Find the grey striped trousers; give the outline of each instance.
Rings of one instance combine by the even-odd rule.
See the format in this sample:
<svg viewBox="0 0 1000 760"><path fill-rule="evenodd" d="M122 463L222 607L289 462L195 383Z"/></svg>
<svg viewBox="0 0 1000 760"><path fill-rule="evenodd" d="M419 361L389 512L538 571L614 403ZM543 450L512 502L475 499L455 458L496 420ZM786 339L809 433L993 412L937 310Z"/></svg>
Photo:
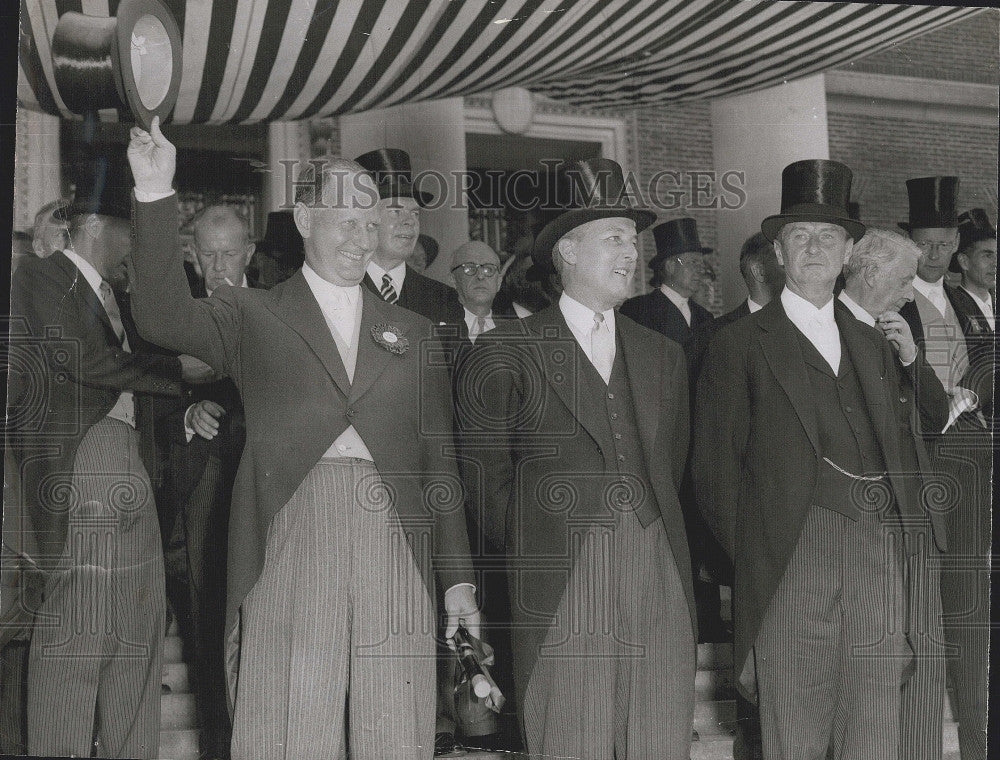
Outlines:
<svg viewBox="0 0 1000 760"><path fill-rule="evenodd" d="M349 754L355 760L423 760L433 755L435 696L434 608L395 511L373 464L359 459L323 459L312 469L291 499L274 518L268 532L263 572L242 605L240 664L236 688L232 751L233 760L329 760Z"/></svg>
<svg viewBox="0 0 1000 760"><path fill-rule="evenodd" d="M557 609L554 623L547 635L526 689L522 723L531 757L586 760L688 760L693 722L696 651L688 604L661 519L643 528L633 512L616 512L614 527L590 527L573 536L575 559L564 596Z"/></svg>
<svg viewBox="0 0 1000 760"><path fill-rule="evenodd" d="M757 683L764 756L768 760L825 760L831 744L834 760L909 760L900 757L901 689L905 670L912 665L912 653L905 636L907 606L904 591L902 548L890 527L877 514L863 513L856 522L834 511L815 506L809 510L796 547L762 621L755 645Z"/></svg>
<svg viewBox="0 0 1000 760"><path fill-rule="evenodd" d="M157 517L149 480L139 455L137 431L117 419L105 418L90 428L77 450L71 490L58 506L70 509L64 568L50 576L31 642L28 675L27 721L29 755L89 756L95 723L98 728L98 752L101 757L154 758L158 752L165 601L163 560Z"/></svg>

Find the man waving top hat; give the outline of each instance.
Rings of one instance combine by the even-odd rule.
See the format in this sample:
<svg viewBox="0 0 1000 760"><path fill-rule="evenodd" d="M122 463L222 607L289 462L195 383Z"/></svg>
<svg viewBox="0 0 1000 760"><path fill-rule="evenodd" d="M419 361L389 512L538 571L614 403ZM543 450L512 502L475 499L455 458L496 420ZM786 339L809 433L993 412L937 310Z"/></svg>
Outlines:
<svg viewBox="0 0 1000 760"><path fill-rule="evenodd" d="M636 236L654 220L653 212L629 204L618 164L602 158L569 165L582 201L548 222L537 237L532 254L540 268L559 272L564 288L558 302L500 331L483 334L457 385L466 411L465 450L478 461L468 471L479 474L468 487L488 540L506 549L510 578L515 685L530 757L644 757L671 760L688 759L691 734L695 659L694 615L688 550L677 492L687 450L689 413L685 361L679 346L615 311L629 292L637 260Z"/></svg>
<svg viewBox="0 0 1000 760"><path fill-rule="evenodd" d="M377 249L367 268L363 283L370 290L381 295L384 300L415 312L437 324L457 325L463 321L464 312L455 290L440 282L422 274L407 263L413 255L420 235L420 209L433 201L434 196L415 187L412 178L409 155L403 150L394 148L380 148L357 157L356 161L372 174L376 181L379 197L378 209L380 223Z"/></svg>
<svg viewBox="0 0 1000 760"><path fill-rule="evenodd" d="M781 213L764 219L761 228L786 271L786 289L762 309L722 328L711 341L698 383L692 470L699 507L735 563L735 667L741 688L759 703L764 757L790 760L824 758L831 743L837 757L900 758L901 686L909 651L903 632L904 596L902 557L889 531L917 506L910 500L900 453L904 424L915 406L909 372L914 356L897 357L882 331L860 322L833 294L834 284L865 226L848 215L851 169L835 161L809 160L792 163L783 170ZM918 424L904 426L914 446Z"/></svg>

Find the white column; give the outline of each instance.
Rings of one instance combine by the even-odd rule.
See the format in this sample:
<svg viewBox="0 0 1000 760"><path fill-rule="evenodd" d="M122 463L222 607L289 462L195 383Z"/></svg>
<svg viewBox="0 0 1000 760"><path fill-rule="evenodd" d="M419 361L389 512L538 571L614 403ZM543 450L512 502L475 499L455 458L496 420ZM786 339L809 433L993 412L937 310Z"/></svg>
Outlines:
<svg viewBox="0 0 1000 760"><path fill-rule="evenodd" d="M298 178L298 173L310 158L310 146L308 121L276 121L268 124L268 154L269 182L266 188L265 208L268 212L278 210L283 207L288 208L295 203L291 182ZM282 161L295 161L297 166L291 167ZM290 171L294 171L290 178L286 175Z"/></svg>
<svg viewBox="0 0 1000 760"><path fill-rule="evenodd" d="M781 173L786 164L802 159L827 159L829 155L828 129L824 75L820 74L765 90L712 100L711 108L714 168L719 175L732 170L745 173L745 201L738 209L718 211L717 237L720 256L718 279L725 309L734 308L747 294L738 266L739 251L746 238L760 230L760 221L780 211Z"/></svg>
<svg viewBox="0 0 1000 760"><path fill-rule="evenodd" d="M421 213L421 231L436 239L441 247L439 257L427 271L428 275L452 284L449 268L451 251L468 240L468 209L457 178L466 172L466 153L463 98L450 98L369 111L339 117L341 153L345 158L353 158L368 151L383 147L400 148L409 152L414 175L433 170L446 184L426 176L420 188L435 195L434 207Z"/></svg>
<svg viewBox="0 0 1000 760"><path fill-rule="evenodd" d="M19 106L16 117L14 190L13 205L13 230L26 230L33 225L35 214L41 206L60 197L62 190L60 152L60 121L58 117L25 108Z"/></svg>

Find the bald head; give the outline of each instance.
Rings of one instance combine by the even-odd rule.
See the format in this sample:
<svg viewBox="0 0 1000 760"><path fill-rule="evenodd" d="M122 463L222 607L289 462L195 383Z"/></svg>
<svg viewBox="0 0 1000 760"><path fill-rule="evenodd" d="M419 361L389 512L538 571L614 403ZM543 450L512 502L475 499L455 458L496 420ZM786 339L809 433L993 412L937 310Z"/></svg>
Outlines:
<svg viewBox="0 0 1000 760"><path fill-rule="evenodd" d="M467 309L478 316L485 316L489 314L500 284L499 268L500 264L499 255L488 245L480 241L470 241L458 247L452 255L452 272L460 300Z"/></svg>

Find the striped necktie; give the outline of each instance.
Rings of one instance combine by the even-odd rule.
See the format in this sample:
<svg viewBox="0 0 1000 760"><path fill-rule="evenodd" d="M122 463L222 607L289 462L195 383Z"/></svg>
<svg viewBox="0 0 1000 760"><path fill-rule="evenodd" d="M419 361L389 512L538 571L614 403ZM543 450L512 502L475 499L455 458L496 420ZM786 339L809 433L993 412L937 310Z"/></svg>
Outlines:
<svg viewBox="0 0 1000 760"><path fill-rule="evenodd" d="M381 295L384 300L390 303L396 303L398 299L398 294L394 288L391 276L387 273L384 273L382 280L382 284L380 292Z"/></svg>
<svg viewBox="0 0 1000 760"><path fill-rule="evenodd" d="M129 350L127 339L119 308L111 287L108 282L102 280L99 289L102 303L120 343L125 350Z"/></svg>

